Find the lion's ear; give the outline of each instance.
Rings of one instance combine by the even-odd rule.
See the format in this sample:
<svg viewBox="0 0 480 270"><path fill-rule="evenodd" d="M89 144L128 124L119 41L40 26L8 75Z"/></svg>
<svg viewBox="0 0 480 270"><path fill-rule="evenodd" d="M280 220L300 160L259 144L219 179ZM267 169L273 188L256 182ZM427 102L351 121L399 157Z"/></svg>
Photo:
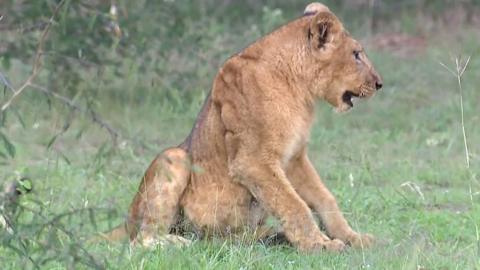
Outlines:
<svg viewBox="0 0 480 270"><path fill-rule="evenodd" d="M343 27L341 23L335 15L327 11L323 11L325 12L320 12L313 17L309 27L308 38L312 43L313 47L319 49L324 48L327 43L333 42L338 39L338 35L343 31Z"/></svg>

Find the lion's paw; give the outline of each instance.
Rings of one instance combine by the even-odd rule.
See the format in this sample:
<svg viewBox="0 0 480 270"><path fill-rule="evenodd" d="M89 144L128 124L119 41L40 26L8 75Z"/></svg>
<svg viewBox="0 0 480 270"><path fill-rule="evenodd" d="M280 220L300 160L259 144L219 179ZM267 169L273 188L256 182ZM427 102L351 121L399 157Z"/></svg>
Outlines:
<svg viewBox="0 0 480 270"><path fill-rule="evenodd" d="M325 250L335 252L340 252L344 250L345 250L346 246L344 242L338 239L335 239L325 242L324 246Z"/></svg>
<svg viewBox="0 0 480 270"><path fill-rule="evenodd" d="M152 249L158 247L165 248L163 247L170 246L182 247L189 246L192 242L192 241L183 237L177 235L169 234L165 234L167 235L163 235L154 237L143 238L140 244L144 247Z"/></svg>
<svg viewBox="0 0 480 270"><path fill-rule="evenodd" d="M370 234L365 234L355 233L353 234L347 238L346 243L355 248L366 248L370 247L374 244L375 240L375 238Z"/></svg>

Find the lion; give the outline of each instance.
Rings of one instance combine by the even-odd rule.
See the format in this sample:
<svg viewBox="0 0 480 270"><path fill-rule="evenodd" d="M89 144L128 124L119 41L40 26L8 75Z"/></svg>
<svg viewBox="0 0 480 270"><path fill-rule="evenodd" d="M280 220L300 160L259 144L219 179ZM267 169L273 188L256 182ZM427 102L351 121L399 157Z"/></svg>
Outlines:
<svg viewBox="0 0 480 270"><path fill-rule="evenodd" d="M165 150L155 158L147 170L130 207L126 224L111 232L108 237L115 238L127 232L132 244L151 246L172 242L188 243L180 234L186 227L201 237L208 235L229 235L250 230L264 237L270 232L265 223L267 216L273 216L279 220L284 235L292 245L301 251L310 252L318 250L342 251L346 246L369 247L375 239L369 234L361 234L351 228L337 205L335 198L322 181L307 155L307 145L316 102L324 100L341 113L353 107L352 99L371 97L382 87L383 81L367 57L363 48L344 28L339 19L323 4L313 3L307 6L303 15L258 40L226 61L216 75L210 92L189 135L180 145ZM322 233L312 213L318 214L327 232Z"/></svg>

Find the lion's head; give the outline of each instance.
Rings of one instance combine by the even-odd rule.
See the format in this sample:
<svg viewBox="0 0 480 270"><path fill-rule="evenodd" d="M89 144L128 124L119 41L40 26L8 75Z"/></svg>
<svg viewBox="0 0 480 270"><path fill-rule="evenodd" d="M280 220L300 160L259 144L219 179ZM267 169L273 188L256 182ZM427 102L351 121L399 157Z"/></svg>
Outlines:
<svg viewBox="0 0 480 270"><path fill-rule="evenodd" d="M315 95L323 98L335 107L339 111L348 111L353 105L352 98L357 97L361 98L373 96L375 92L381 88L383 83L381 77L375 70L373 66L360 43L351 37L337 17L325 6L319 3L311 3L305 10L304 16L308 17L309 22L308 25L307 37L309 56L312 59L314 68L310 69L313 82L312 89Z"/></svg>

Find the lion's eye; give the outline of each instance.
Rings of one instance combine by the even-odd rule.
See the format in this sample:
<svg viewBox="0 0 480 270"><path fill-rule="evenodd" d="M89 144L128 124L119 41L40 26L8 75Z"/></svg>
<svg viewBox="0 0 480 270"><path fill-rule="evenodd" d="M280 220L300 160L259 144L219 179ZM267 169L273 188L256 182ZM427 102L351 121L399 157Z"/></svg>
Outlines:
<svg viewBox="0 0 480 270"><path fill-rule="evenodd" d="M360 58L360 51L354 50L356 51L353 51L354 56L357 61L358 61L362 60Z"/></svg>

